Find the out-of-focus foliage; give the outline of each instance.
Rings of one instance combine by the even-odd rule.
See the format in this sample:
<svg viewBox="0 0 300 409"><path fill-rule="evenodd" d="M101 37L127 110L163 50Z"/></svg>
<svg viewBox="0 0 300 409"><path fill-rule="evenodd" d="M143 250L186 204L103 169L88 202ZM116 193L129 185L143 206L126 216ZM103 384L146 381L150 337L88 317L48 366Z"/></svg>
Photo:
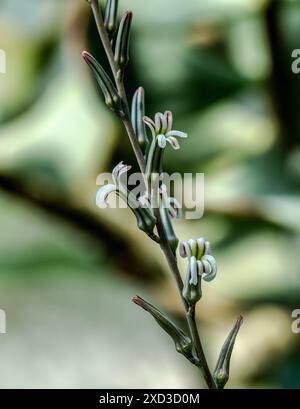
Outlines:
<svg viewBox="0 0 300 409"><path fill-rule="evenodd" d="M167 338L140 311L130 304L130 296L138 292L169 310L180 320L180 304L171 278L157 247L136 230L132 215L126 210L97 210L94 204L97 174L111 169L119 159L132 164L133 158L125 133L113 115L107 111L81 58L81 50L88 49L105 62L87 3L82 0L26 0L3 0L0 5L0 47L7 53L7 73L0 76L0 201L1 208L0 263L0 307L7 312L7 335L0 335L1 385L8 387L75 387L201 387L197 371L189 367L172 349ZM127 87L130 94L140 85L146 89L147 115L166 108L173 111L177 127L189 133L179 152L168 151L166 157L167 171L205 172L205 214L202 220L175 222L180 239L203 236L212 243L219 267L218 280L203 289L204 296L198 308L199 319L211 366L215 363L220 348L237 315L243 313L244 323L233 353L231 387L300 387L299 335L291 333L291 311L300 307L300 161L300 76L291 72L291 51L300 47L300 5L299 1L261 0L151 0L123 0L120 9L131 8L134 12L130 62L127 72Z"/></svg>

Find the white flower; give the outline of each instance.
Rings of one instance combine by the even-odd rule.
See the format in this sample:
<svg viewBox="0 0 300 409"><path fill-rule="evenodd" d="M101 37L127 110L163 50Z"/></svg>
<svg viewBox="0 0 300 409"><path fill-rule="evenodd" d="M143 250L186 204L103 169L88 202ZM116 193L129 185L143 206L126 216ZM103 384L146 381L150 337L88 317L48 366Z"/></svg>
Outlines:
<svg viewBox="0 0 300 409"><path fill-rule="evenodd" d="M105 185L99 189L96 195L96 205L101 208L105 208L108 206L107 201L107 199L110 194L110 193L115 192L118 190L116 185L114 184L107 184Z"/></svg>
<svg viewBox="0 0 300 409"><path fill-rule="evenodd" d="M136 218L137 222L138 228L143 231L147 234L153 239L153 230L156 224L156 220L155 216L150 208L146 207L142 207L140 202L133 193L134 192L128 190L127 184L127 180L121 180L121 176L127 173L131 168L131 166L124 165L122 161L112 170L112 178L114 183L107 184L101 187L98 191L96 197L96 203L98 207L103 208L108 207L107 200L110 193L115 192L117 196L121 197L133 212Z"/></svg>
<svg viewBox="0 0 300 409"><path fill-rule="evenodd" d="M120 182L120 177L124 174L128 172L132 167L124 164L122 160L118 165L116 165L112 172L113 180L116 185L118 185Z"/></svg>
<svg viewBox="0 0 300 409"><path fill-rule="evenodd" d="M197 240L191 239L187 241L181 241L179 249L179 253L182 258L188 258L189 268L191 274L190 283L191 284L195 285L197 276L201 276L205 281L212 281L215 277L217 273L217 264L215 258L210 254L211 252L210 243L203 238L198 238Z"/></svg>
<svg viewBox="0 0 300 409"><path fill-rule="evenodd" d="M121 196L126 202L127 198L127 190L125 186L123 186L120 180L120 177L131 169L131 166L124 165L122 161L113 169L112 173L113 183L102 186L98 191L96 195L96 205L101 208L104 208L108 206L107 201L108 196L113 192L115 192Z"/></svg>
<svg viewBox="0 0 300 409"><path fill-rule="evenodd" d="M189 136L185 133L177 130L172 130L173 121L173 117L171 111L167 111L163 114L158 112L155 116L155 121L146 116L143 118L144 122L150 129L154 140L156 140L159 147L163 149L166 147L167 141L171 145L174 150L180 149L179 141L175 138L186 138Z"/></svg>

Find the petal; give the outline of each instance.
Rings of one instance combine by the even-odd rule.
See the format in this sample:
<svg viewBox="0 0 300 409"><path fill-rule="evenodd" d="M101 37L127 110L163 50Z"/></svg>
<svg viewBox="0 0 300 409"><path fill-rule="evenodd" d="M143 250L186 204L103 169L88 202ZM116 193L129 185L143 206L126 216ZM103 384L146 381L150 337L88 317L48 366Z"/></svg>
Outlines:
<svg viewBox="0 0 300 409"><path fill-rule="evenodd" d="M116 185L112 184L106 184L98 190L96 197L96 205L101 208L103 208L107 207L107 203L106 201L110 193L117 191L117 189Z"/></svg>
<svg viewBox="0 0 300 409"><path fill-rule="evenodd" d="M203 266L203 272L207 277L210 273L211 275L212 269L212 268L210 264L207 260L202 260L201 262Z"/></svg>
<svg viewBox="0 0 300 409"><path fill-rule="evenodd" d="M207 261L210 265L211 267L211 271L207 274L205 274L203 278L204 278L205 281L212 281L215 277L217 273L217 265L216 261L214 257L210 255L205 255L204 257L203 255L202 262L203 262Z"/></svg>
<svg viewBox="0 0 300 409"><path fill-rule="evenodd" d="M199 258L200 260L204 253L205 243L205 239L203 238L198 238L197 241L198 250L197 255L198 260Z"/></svg>
<svg viewBox="0 0 300 409"><path fill-rule="evenodd" d="M119 169L118 177L120 178L122 174L126 173L133 167L129 165L123 165L123 167Z"/></svg>
<svg viewBox="0 0 300 409"><path fill-rule="evenodd" d="M164 115L166 119L167 131L168 132L170 132L172 128L173 122L173 116L171 111L166 111Z"/></svg>
<svg viewBox="0 0 300 409"><path fill-rule="evenodd" d="M190 280L190 284L196 286L198 282L198 267L196 258L192 256L190 259L190 264L189 269L190 267L190 273L191 277Z"/></svg>
<svg viewBox="0 0 300 409"><path fill-rule="evenodd" d="M180 148L180 147L179 143L175 137L170 136L165 139L170 143L170 144L174 150L179 150Z"/></svg>
<svg viewBox="0 0 300 409"><path fill-rule="evenodd" d="M120 167L121 169L124 165L122 160L120 163L119 163L113 168L112 173L114 174L118 174Z"/></svg>
<svg viewBox="0 0 300 409"><path fill-rule="evenodd" d="M155 124L153 120L146 116L144 116L143 119L144 122L150 129L153 137L157 136L156 135L155 128Z"/></svg>
<svg viewBox="0 0 300 409"><path fill-rule="evenodd" d="M192 239L191 238L188 242L189 244L192 256L196 256L197 254L197 244L196 240Z"/></svg>
<svg viewBox="0 0 300 409"><path fill-rule="evenodd" d="M191 257L191 251L189 245L187 241L181 241L179 248L179 253L182 258Z"/></svg>
<svg viewBox="0 0 300 409"><path fill-rule="evenodd" d="M123 161L122 161L117 165L115 166L112 172L113 178L115 184L118 184L120 178L122 174L126 173L127 172L131 169L131 166L130 166L123 164Z"/></svg>
<svg viewBox="0 0 300 409"><path fill-rule="evenodd" d="M155 116L155 121L156 133L158 134L164 131L165 133L166 127L166 120L165 116L161 113L156 113Z"/></svg>
<svg viewBox="0 0 300 409"><path fill-rule="evenodd" d="M198 274L201 278L203 276L204 272L204 267L202 261L198 260L197 262L198 270Z"/></svg>
<svg viewBox="0 0 300 409"><path fill-rule="evenodd" d="M205 241L205 255L210 255L211 253L211 248L210 243L209 241Z"/></svg>
<svg viewBox="0 0 300 409"><path fill-rule="evenodd" d="M182 132L180 131L173 130L169 131L166 135L167 137L172 136L178 137L181 138L186 138L188 137L187 133Z"/></svg>
<svg viewBox="0 0 300 409"><path fill-rule="evenodd" d="M164 147L165 149L166 143L166 139L164 135L160 134L157 137L158 146L163 149Z"/></svg>

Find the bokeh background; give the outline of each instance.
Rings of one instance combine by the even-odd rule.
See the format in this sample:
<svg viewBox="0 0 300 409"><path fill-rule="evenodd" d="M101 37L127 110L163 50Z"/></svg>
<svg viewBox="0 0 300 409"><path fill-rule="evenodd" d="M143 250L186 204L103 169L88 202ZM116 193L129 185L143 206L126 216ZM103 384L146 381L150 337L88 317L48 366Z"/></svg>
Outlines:
<svg viewBox="0 0 300 409"><path fill-rule="evenodd" d="M169 312L179 323L182 319L181 306L173 283L159 248L136 229L134 217L127 210L97 209L95 205L96 175L108 171L120 160L134 164L130 146L121 125L105 107L81 55L83 48L92 51L100 60L104 59L88 4L83 0L0 0L0 47L7 53L7 74L0 76L0 306L7 313L7 334L0 336L0 387L84 387L170 387L203 387L201 375L174 351L172 343L149 316L129 301L136 293ZM171 109L175 116L175 126L189 134L180 151L166 153L166 169L172 172L205 172L205 216L198 221L176 221L176 230L181 239L203 236L211 241L219 268L218 278L204 288L204 296L198 308L199 326L209 361L213 367L221 346L237 315L243 313L244 321L233 355L230 387L287 388L300 387L300 336L291 332L292 310L300 307L300 119L300 76L291 72L291 50L300 47L300 1L224 0L120 0L120 10L133 9L134 15L130 64L127 71L127 89L130 96L140 84L146 88L147 115L151 115L160 110Z"/></svg>

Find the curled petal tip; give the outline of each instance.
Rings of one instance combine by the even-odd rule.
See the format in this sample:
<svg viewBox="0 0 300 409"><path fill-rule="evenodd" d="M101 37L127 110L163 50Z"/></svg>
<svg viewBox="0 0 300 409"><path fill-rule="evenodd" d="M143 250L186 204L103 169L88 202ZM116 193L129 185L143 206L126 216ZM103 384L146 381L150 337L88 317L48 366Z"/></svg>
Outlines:
<svg viewBox="0 0 300 409"><path fill-rule="evenodd" d="M117 189L115 185L113 184L106 184L98 190L96 197L96 205L101 208L103 208L107 207L107 199L110 193L117 191Z"/></svg>
<svg viewBox="0 0 300 409"><path fill-rule="evenodd" d="M205 262L209 263L210 267L210 269L209 270L207 265L206 263L205 266L207 266L207 268L205 272L204 271L203 279L208 282L213 280L216 276L217 272L217 265L216 261L214 257L210 255L204 255L202 259L202 262L205 263ZM207 270L207 274L206 272Z"/></svg>
<svg viewBox="0 0 300 409"><path fill-rule="evenodd" d="M132 297L132 302L137 305L140 305L141 298L137 295L136 295Z"/></svg>
<svg viewBox="0 0 300 409"><path fill-rule="evenodd" d="M170 143L171 147L175 150L179 150L180 148L180 147L179 143L175 137L170 136L165 139Z"/></svg>

